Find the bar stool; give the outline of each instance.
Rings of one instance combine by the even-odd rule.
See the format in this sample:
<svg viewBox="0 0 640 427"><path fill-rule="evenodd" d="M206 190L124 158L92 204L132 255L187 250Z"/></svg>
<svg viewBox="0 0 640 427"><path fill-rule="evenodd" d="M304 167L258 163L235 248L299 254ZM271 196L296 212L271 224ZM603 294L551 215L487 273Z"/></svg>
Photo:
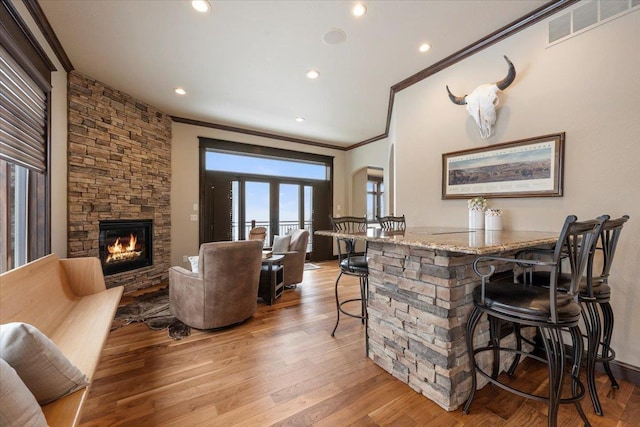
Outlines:
<svg viewBox="0 0 640 427"><path fill-rule="evenodd" d="M356 240L351 238L343 237L336 237L340 270L335 283L335 293L337 312L337 318L335 326L331 334L332 338L335 334L340 320L340 313L348 316L360 319L365 326L365 334L367 334L367 313L366 309L368 286L368 266L366 252L366 241L363 255L356 252ZM330 216L333 231L341 233L362 233L366 235L367 227L367 221L365 217L358 217L348 216L336 218ZM339 281L343 274L350 276L354 276L359 278L360 291L360 298L352 298L341 301L339 295ZM343 308L344 305L353 302L360 302L360 313L356 313L347 311ZM365 335L366 351L368 355L368 341Z"/></svg>
<svg viewBox="0 0 640 427"><path fill-rule="evenodd" d="M481 286L476 287L473 292L474 305L466 325L466 341L471 367L472 388L462 410L467 414L475 394L477 383L476 372L492 383L520 396L548 403L548 427L556 427L559 404L574 403L579 414L585 424L590 425L580 404L586 390L579 378L583 349L582 335L578 326L582 311L577 299L580 280L587 267L590 254L595 246L605 218L594 220L578 222L576 216L570 215L565 220L551 261L541 261L489 256L481 256L474 261L473 267L475 272L481 279ZM500 347L499 340L490 340L489 345L473 348L473 334L482 314L517 325L536 327L542 338L546 357L528 354L532 358L548 364L549 382L547 396L528 393L501 382L496 374L489 374L479 367L475 356L485 351L523 354L521 348ZM545 266L550 268L548 288L515 282L513 277L500 277L489 280L497 268L488 263L493 261L529 266ZM572 368L568 376L571 381L571 396L562 398L562 385L565 374L565 348L562 335L563 329L568 329L572 343ZM569 257L571 282L566 292L557 292L559 267L563 257Z"/></svg>
<svg viewBox="0 0 640 427"><path fill-rule="evenodd" d="M595 414L602 416L603 412L597 392L595 377L595 369L596 363L602 363L611 383L612 387L616 390L619 386L609 366L609 362L615 359L615 352L610 345L614 322L614 315L610 303L611 290L609 284L609 277L617 245L623 227L629 218L628 214L616 219L609 219L609 215L604 215L605 218L596 248L591 253L588 261L586 275L580 280L578 299L582 308L582 315L587 341L587 356L586 371L587 383ZM550 272L529 269L515 279L519 282L539 286L547 286ZM571 276L566 273L560 273L558 279L558 290L566 293L571 282ZM595 254L602 250L602 269L599 275L593 276ZM540 250L526 250L520 252L516 257L532 254L545 254Z"/></svg>
<svg viewBox="0 0 640 427"><path fill-rule="evenodd" d="M406 225L405 216L404 215L400 216L388 216L378 217L378 221L383 231L402 231L406 230Z"/></svg>

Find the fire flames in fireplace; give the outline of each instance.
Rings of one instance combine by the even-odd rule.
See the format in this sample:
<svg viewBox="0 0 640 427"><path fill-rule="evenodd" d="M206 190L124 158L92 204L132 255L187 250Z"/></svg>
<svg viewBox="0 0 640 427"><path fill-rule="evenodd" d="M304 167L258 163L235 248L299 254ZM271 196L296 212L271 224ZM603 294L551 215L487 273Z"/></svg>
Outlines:
<svg viewBox="0 0 640 427"><path fill-rule="evenodd" d="M105 276L153 265L153 256L152 252L153 240L153 220L141 219L133 219L131 220L105 220L99 222L99 255Z"/></svg>
<svg viewBox="0 0 640 427"><path fill-rule="evenodd" d="M120 237L117 238L113 245L108 245L107 248L108 254L105 262L107 263L121 261L127 261L136 259L142 255L142 251L137 249L137 236L131 233L127 244L123 244ZM121 239L125 241L125 238Z"/></svg>

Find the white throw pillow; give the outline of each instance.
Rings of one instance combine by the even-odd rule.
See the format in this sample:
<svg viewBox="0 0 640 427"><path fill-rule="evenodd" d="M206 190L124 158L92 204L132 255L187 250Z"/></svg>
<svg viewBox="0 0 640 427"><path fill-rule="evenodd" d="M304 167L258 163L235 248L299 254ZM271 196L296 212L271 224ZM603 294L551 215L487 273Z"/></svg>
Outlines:
<svg viewBox="0 0 640 427"><path fill-rule="evenodd" d="M273 253L279 253L288 252L289 250L291 236L287 235L285 236L281 236L275 235L274 238L273 245L272 249Z"/></svg>
<svg viewBox="0 0 640 427"><path fill-rule="evenodd" d="M30 324L17 322L0 325L0 357L6 361L17 373L39 403L43 405L87 386L89 382L86 376L74 365L69 361L53 342L40 331Z"/></svg>
<svg viewBox="0 0 640 427"><path fill-rule="evenodd" d="M198 265L199 260L199 256L189 256L188 259L191 265L191 268L192 272L197 273L199 272Z"/></svg>
<svg viewBox="0 0 640 427"><path fill-rule="evenodd" d="M14 427L33 426L48 426L41 408L33 395L22 381L16 372L4 359L0 359L0 426Z"/></svg>

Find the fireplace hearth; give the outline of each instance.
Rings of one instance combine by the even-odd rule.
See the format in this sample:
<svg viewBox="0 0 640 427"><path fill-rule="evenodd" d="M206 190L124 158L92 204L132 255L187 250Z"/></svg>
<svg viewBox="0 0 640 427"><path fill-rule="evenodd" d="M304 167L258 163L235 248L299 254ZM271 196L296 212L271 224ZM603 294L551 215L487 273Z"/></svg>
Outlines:
<svg viewBox="0 0 640 427"><path fill-rule="evenodd" d="M153 233L152 220L107 220L99 222L99 256L105 276L153 265L152 248Z"/></svg>

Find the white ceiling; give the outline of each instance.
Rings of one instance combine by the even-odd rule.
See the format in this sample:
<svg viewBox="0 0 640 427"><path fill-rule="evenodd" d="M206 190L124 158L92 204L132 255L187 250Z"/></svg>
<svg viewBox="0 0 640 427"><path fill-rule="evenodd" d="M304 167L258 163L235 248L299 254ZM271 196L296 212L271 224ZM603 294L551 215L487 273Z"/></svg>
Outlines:
<svg viewBox="0 0 640 427"><path fill-rule="evenodd" d="M211 1L212 10L204 15L194 12L189 1L95 0L40 0L40 5L76 70L150 104L171 115L340 146L347 146L383 134L386 126L390 87L544 4L546 0L382 1L364 1L368 12L358 19L350 13L355 1ZM322 35L336 27L347 34L346 42L338 45L326 45ZM312 68L322 73L317 80L308 80L304 74ZM429 42L433 48L425 54L417 51L422 42ZM179 98L173 91L177 87L184 87L188 95ZM307 120L301 123L294 121L299 115Z"/></svg>

